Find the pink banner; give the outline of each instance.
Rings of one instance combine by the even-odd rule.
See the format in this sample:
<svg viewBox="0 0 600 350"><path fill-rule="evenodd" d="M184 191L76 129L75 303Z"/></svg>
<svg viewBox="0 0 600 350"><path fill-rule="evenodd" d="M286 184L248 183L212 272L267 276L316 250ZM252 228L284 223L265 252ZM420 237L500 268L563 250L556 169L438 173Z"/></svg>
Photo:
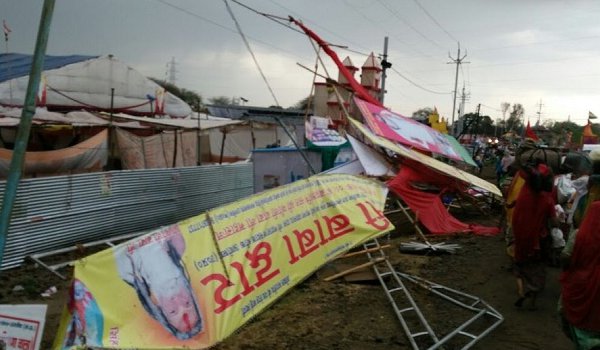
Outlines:
<svg viewBox="0 0 600 350"><path fill-rule="evenodd" d="M426 125L383 108L354 97L354 100L371 130L378 135L399 143L422 150L442 155L452 159L463 160L448 141L444 135Z"/></svg>

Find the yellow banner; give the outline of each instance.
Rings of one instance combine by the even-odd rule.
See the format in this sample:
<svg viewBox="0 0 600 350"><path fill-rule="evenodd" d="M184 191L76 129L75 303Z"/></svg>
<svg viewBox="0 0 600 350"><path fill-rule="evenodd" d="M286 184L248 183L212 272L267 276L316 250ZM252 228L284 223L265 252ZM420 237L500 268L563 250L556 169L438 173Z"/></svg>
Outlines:
<svg viewBox="0 0 600 350"><path fill-rule="evenodd" d="M313 177L267 191L164 228L88 257L76 263L70 301L64 313L53 349L69 349L84 342L88 345L109 348L165 349L207 348L224 339L325 263L355 246L393 229L393 225L382 214L387 193L386 187L377 182L355 176L335 174Z"/></svg>

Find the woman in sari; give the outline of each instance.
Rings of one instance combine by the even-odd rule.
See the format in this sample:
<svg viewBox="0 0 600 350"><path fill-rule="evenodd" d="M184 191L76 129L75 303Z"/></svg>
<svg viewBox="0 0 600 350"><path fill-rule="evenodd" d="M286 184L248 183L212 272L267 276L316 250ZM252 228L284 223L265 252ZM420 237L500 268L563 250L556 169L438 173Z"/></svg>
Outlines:
<svg viewBox="0 0 600 350"><path fill-rule="evenodd" d="M518 196L514 209L512 221L512 227L514 238L514 265L513 270L517 280L517 289L519 297L515 303L516 307L521 307L525 300L529 299L531 303L529 308L534 309L537 295L545 287L545 263L542 257L541 242L549 233L548 225L557 226L558 222L555 211L555 202L552 196L553 175L549 167L544 164L538 164L534 166L525 166L522 170L525 183Z"/></svg>
<svg viewBox="0 0 600 350"><path fill-rule="evenodd" d="M592 201L587 208L585 216L577 233L571 237L570 241L574 240L572 252L567 248L563 253L564 270L560 276L561 290L562 295L558 305L564 332L574 343L578 350L600 349L600 201Z"/></svg>
<svg viewBox="0 0 600 350"><path fill-rule="evenodd" d="M578 229L571 232L566 246L561 255L563 266L563 271L560 278L561 288L561 298L558 306L560 318L565 334L572 340L578 350L600 349L600 152L595 150L589 154L593 167L593 173L589 178L587 186L587 194L580 200L573 217L573 226Z"/></svg>

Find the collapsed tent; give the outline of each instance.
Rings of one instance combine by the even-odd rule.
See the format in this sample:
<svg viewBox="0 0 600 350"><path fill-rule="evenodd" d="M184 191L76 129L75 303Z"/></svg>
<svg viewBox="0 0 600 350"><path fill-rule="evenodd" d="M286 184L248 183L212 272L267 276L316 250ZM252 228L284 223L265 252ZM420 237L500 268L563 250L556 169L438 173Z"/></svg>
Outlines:
<svg viewBox="0 0 600 350"><path fill-rule="evenodd" d="M409 166L401 167L397 176L388 183L388 188L402 199L416 215L419 221L433 234L453 233L472 232L476 234L487 235L495 235L501 230L497 227L488 227L480 225L467 224L463 223L451 215L442 202L442 197L446 192L460 191L464 191L464 188L450 178L434 172L417 172ZM417 189L418 184L427 186L432 192ZM435 185L435 189L431 188Z"/></svg>
<svg viewBox="0 0 600 350"><path fill-rule="evenodd" d="M190 107L182 100L167 92L163 88L113 56L89 56L73 55L71 56L46 56L45 63L37 98L37 105L61 111L87 109L85 110L125 112L129 114L148 115L169 115L173 117L185 117L191 113ZM32 60L32 55L8 53L0 55L0 65L4 68L0 74L0 104L7 106L23 106Z"/></svg>
<svg viewBox="0 0 600 350"><path fill-rule="evenodd" d="M466 224L459 221L450 214L442 202L442 196L448 192L467 193L471 190L473 186L479 187L475 192L488 192L494 195L502 196L498 188L494 185L482 179L427 156L395 144L384 138L373 134L363 125L354 120L349 119L354 128L373 144L382 147L399 155L403 158L401 162L399 172L388 184L389 189L402 199L416 215L417 219L433 234L469 232L484 235L491 235L499 233L499 228ZM373 167L363 164L364 169ZM353 141L353 146L358 141ZM359 156L362 162L364 158Z"/></svg>

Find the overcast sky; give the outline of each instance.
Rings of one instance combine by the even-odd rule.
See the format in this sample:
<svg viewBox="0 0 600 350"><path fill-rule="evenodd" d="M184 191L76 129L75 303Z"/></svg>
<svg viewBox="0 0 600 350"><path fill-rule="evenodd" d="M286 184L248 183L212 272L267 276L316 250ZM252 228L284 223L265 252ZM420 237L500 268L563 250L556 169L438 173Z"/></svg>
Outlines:
<svg viewBox="0 0 600 350"><path fill-rule="evenodd" d="M456 65L446 63L457 56L457 40L461 47L461 56L467 55L459 71L459 95L463 85L469 97L465 112L474 112L478 104L482 105L480 112L501 119L501 102L521 103L532 124L536 123L541 99L541 119L566 120L570 114L571 120L583 125L590 110L600 117L600 1L552 0L239 0L260 12L286 17L292 14L328 42L347 47L351 50L335 49L341 58L349 56L357 66L362 66L368 53L383 54L384 37L389 36L388 60L394 65L387 76L385 104L394 111L409 116L416 110L425 107L437 107L442 116L451 118ZM269 106L275 103L222 0L56 0L47 54L57 55L78 54L101 55L110 53L147 76L165 78L169 61L175 56L177 85L200 93L205 100L214 96L245 97L250 105ZM296 64L314 67L316 55L307 37L233 3L229 3L280 105L289 107L310 94L313 75ZM10 52L33 53L42 0L0 0L0 14L12 30L8 44ZM323 58L331 75L337 76L337 71L327 56Z"/></svg>

